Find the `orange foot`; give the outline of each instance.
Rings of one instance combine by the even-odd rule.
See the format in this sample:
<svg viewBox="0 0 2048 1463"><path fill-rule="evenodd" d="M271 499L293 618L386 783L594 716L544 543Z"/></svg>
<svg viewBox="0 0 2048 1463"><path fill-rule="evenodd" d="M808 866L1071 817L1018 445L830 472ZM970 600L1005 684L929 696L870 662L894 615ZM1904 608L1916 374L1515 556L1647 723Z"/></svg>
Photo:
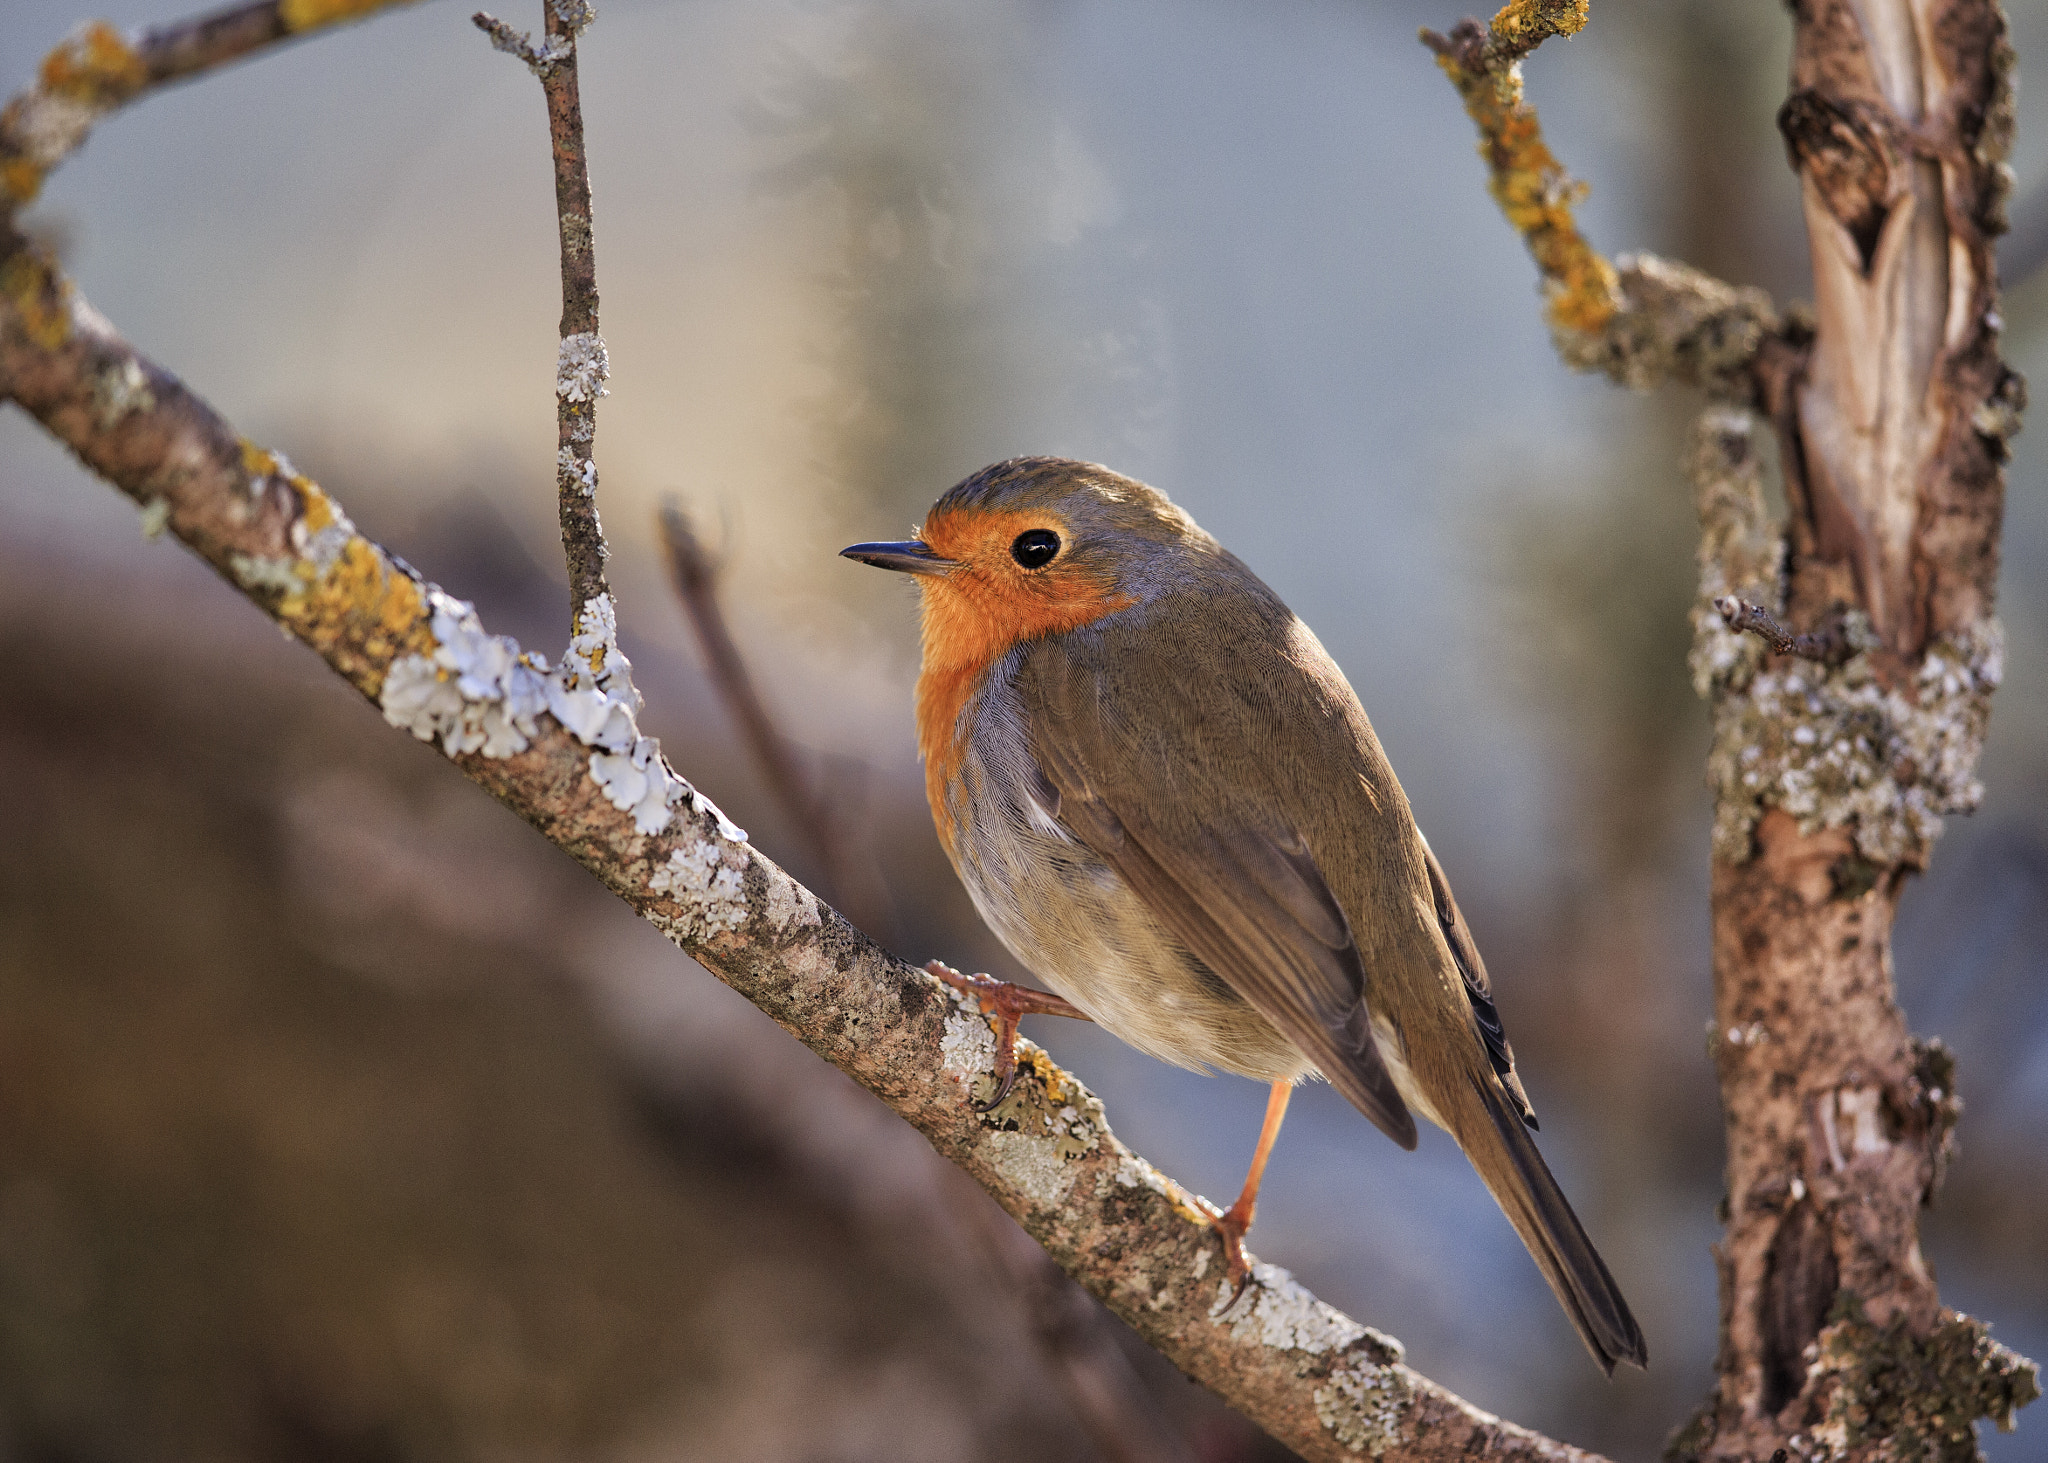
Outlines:
<svg viewBox="0 0 2048 1463"><path fill-rule="evenodd" d="M1249 1266L1243 1251L1243 1239L1253 1221L1258 1196L1268 1158L1279 1133L1291 1096L1292 1082L1276 1081L1270 1088L1267 1108L1258 1144L1242 1190L1230 1208L1213 1214L1210 1221L1222 1241L1232 1290L1226 1311L1240 1300L1250 1280Z"/></svg>
<svg viewBox="0 0 2048 1463"><path fill-rule="evenodd" d="M1242 1199L1229 1208L1213 1214L1209 1222L1222 1241L1227 1267L1227 1275L1231 1285L1231 1297L1222 1310L1228 1311L1241 1299L1251 1279L1249 1265L1244 1256L1243 1241L1251 1223L1251 1206L1245 1205Z"/></svg>
<svg viewBox="0 0 2048 1463"><path fill-rule="evenodd" d="M997 1090L987 1102L970 1104L975 1112L988 1112L1001 1103L1013 1089L1017 1077L1014 1047L1020 1017L1029 1014L1052 1014L1088 1021L1087 1014L1057 995L994 979L986 974L966 975L935 959L923 967L929 973L976 1000L982 1012L997 1019L995 1066Z"/></svg>

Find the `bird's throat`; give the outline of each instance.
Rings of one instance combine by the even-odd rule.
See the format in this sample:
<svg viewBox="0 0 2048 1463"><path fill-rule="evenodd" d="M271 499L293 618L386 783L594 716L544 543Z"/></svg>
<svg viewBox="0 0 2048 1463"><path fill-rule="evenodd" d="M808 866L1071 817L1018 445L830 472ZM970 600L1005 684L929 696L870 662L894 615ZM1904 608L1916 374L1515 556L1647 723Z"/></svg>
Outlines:
<svg viewBox="0 0 2048 1463"><path fill-rule="evenodd" d="M955 829L946 791L957 780L966 742L964 715L992 667L1017 644L1072 632L1134 602L1132 598L1075 577L1066 583L1040 581L1027 587L989 581L971 573L921 581L922 664L916 695L919 752L925 766L927 796L941 841L951 855Z"/></svg>

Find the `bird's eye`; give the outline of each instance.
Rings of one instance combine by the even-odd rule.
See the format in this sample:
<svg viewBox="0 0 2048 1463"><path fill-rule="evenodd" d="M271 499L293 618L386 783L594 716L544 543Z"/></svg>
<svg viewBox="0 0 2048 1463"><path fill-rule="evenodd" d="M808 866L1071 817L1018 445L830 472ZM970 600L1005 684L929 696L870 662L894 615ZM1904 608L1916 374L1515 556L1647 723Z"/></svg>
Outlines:
<svg viewBox="0 0 2048 1463"><path fill-rule="evenodd" d="M1041 568L1057 556L1062 545L1059 535L1047 529L1030 529L1019 535L1011 545L1012 558L1026 570Z"/></svg>

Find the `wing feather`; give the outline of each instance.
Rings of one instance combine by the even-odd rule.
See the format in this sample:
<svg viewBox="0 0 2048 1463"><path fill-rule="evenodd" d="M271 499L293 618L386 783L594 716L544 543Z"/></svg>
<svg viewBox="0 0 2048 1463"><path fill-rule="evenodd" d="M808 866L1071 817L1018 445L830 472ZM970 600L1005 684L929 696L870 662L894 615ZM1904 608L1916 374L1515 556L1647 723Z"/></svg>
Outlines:
<svg viewBox="0 0 2048 1463"><path fill-rule="evenodd" d="M1168 818L1152 816L1129 769L1149 755L1155 765L1163 749L1140 747L1107 712L1099 687L1082 667L1061 661L1035 664L1019 681L1039 773L1056 792L1060 819L1075 836L1118 872L1170 934L1293 1042L1370 1119L1405 1149L1416 1146L1416 1126L1381 1053L1365 1005L1365 972L1346 917L1299 831L1246 808L1211 805Z"/></svg>

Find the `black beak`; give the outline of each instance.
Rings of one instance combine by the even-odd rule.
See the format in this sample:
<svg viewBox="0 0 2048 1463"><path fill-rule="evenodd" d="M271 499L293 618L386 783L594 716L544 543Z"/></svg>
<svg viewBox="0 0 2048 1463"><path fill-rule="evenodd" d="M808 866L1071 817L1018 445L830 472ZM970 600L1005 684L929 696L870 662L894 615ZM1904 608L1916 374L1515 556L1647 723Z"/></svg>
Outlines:
<svg viewBox="0 0 2048 1463"><path fill-rule="evenodd" d="M957 566L957 561L938 556L926 543L916 540L893 542L876 542L857 544L842 550L841 555L876 567L915 574L943 575Z"/></svg>

